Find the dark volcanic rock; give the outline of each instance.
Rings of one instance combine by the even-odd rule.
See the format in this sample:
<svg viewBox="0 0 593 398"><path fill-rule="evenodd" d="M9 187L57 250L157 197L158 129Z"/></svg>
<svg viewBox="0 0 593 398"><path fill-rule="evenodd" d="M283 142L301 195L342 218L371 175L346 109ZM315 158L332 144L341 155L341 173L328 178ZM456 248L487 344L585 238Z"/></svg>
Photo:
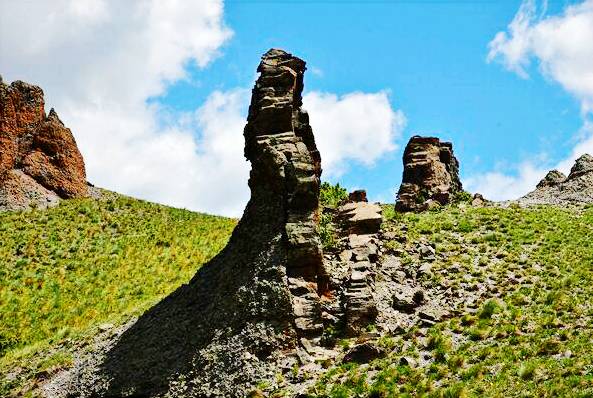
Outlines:
<svg viewBox="0 0 593 398"><path fill-rule="evenodd" d="M551 171L538 183L537 188L517 201L522 204L554 204L558 205L586 203L593 203L593 156L586 154L576 160L572 168L568 177L556 170Z"/></svg>
<svg viewBox="0 0 593 398"><path fill-rule="evenodd" d="M55 203L57 198L88 197L88 190L83 159L70 130L65 127L53 109L45 116L43 92L39 87L18 81L6 86L0 79L0 208L11 210L27 208L31 206L42 207Z"/></svg>
<svg viewBox="0 0 593 398"><path fill-rule="evenodd" d="M404 168L402 183L399 190L396 205L396 211L423 211L433 202L437 202L443 205L449 203L454 194L462 190L462 185L459 178L459 163L453 154L452 143L442 142L437 138L415 136L410 139L405 149L403 158Z"/></svg>
<svg viewBox="0 0 593 398"><path fill-rule="evenodd" d="M316 229L320 176L320 157L306 113L300 108L305 62L283 51L272 49L264 55L258 69L260 75L254 87L247 124L245 128L245 155L252 165L249 182L251 197L242 217L225 249L200 269L188 284L182 286L142 316L114 342L114 346L104 353L95 372L89 372L93 367L92 358L78 365L79 373L74 375L74 396L156 396L243 397L259 381L274 377L275 362L298 347L299 338L321 332L320 293L325 292L327 280L323 266L320 240Z"/></svg>

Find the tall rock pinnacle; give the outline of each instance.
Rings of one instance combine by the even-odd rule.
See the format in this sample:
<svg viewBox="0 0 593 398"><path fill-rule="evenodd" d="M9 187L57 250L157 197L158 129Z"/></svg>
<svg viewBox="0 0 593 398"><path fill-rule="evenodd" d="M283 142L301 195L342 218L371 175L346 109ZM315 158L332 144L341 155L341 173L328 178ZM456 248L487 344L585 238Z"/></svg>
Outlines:
<svg viewBox="0 0 593 398"><path fill-rule="evenodd" d="M118 396L131 391L134 396L212 396L241 397L260 380L273 377L276 362L297 360L286 353L294 352L301 338L319 334L322 328L320 294L325 292L327 281L323 266L320 240L317 232L320 168L320 159L306 113L300 108L305 62L281 50L272 49L264 55L258 68L260 75L255 85L245 131L245 155L252 165L249 182L251 196L243 215L225 249L200 269L189 283L182 286L134 322L114 343L113 347L93 357L101 357L99 370L89 377L88 370L94 366L89 362L79 364L79 369L85 369L75 378L73 396Z"/></svg>
<svg viewBox="0 0 593 398"><path fill-rule="evenodd" d="M254 87L247 124L244 131L245 141L245 155L253 164L249 183L252 193L252 200L254 206L265 208L272 202L283 205L284 230L287 246L287 275L320 283L319 290L324 290L321 249L320 241L316 231L319 201L319 192L321 169L321 161L309 122L307 113L301 109L305 62L281 50L271 49L263 57L258 69L261 74Z"/></svg>

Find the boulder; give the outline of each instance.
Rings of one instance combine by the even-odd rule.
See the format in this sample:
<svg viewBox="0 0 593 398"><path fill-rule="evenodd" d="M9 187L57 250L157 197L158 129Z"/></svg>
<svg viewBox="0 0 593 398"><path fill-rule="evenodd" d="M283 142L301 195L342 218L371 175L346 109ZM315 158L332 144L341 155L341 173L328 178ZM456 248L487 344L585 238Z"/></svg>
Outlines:
<svg viewBox="0 0 593 398"><path fill-rule="evenodd" d="M362 202L353 202L347 203L338 209L338 220L344 225L344 230L351 234L371 234L376 233L379 231L382 221L382 210L379 205L360 201Z"/></svg>
<svg viewBox="0 0 593 398"><path fill-rule="evenodd" d="M349 201L352 202L368 202L367 197L366 191L364 190L356 190L350 193L349 194Z"/></svg>
<svg viewBox="0 0 593 398"><path fill-rule="evenodd" d="M471 205L474 207L480 207L485 205L488 201L485 199L483 195L479 193L475 193L472 198L472 200Z"/></svg>
<svg viewBox="0 0 593 398"><path fill-rule="evenodd" d="M85 197L89 195L83 158L70 130L64 125L53 108L46 116L44 109L44 96L41 88L21 81L16 81L9 85L5 84L0 80L0 209L11 210L33 207L45 207L57 203L56 198L70 198Z"/></svg>
<svg viewBox="0 0 593 398"><path fill-rule="evenodd" d="M351 362L355 363L362 364L368 363L374 360L380 358L384 358L386 355L386 351L374 345L370 342L366 342L361 344L360 344L353 347L346 353L343 359L344 364L345 363Z"/></svg>
<svg viewBox="0 0 593 398"><path fill-rule="evenodd" d="M425 137L415 136L410 139L405 149L403 157L404 169L402 183L398 192L395 209L402 212L409 211L421 211L426 209L430 203L437 202L442 205L449 203L455 194L463 189L459 176L459 163L453 153L452 143L442 142L437 137Z"/></svg>

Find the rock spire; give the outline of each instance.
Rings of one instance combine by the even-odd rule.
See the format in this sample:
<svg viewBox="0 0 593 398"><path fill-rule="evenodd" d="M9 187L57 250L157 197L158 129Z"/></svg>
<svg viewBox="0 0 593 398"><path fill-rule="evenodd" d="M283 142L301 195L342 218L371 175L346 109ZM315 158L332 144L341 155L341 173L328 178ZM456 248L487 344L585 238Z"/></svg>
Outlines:
<svg viewBox="0 0 593 398"><path fill-rule="evenodd" d="M253 89L247 124L244 131L246 157L252 165L249 181L251 197L227 246L214 258L200 269L188 284L182 286L138 319L114 341L113 347L78 364L79 373L75 378L75 396L119 396L133 392L133 396L210 396L243 397L258 381L272 378L279 366L297 366L297 348L303 339L321 333L323 327L320 301L327 288L320 239L317 231L321 166L307 114L301 107L305 61L281 50L273 49L264 54L258 68L260 75ZM99 370L87 375L90 368ZM93 365L99 357L100 365Z"/></svg>

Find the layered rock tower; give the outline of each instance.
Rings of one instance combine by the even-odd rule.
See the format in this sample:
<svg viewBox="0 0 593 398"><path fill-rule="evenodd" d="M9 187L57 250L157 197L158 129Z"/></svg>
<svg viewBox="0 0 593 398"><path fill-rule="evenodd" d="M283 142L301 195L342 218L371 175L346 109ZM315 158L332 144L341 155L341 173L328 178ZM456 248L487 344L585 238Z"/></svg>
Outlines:
<svg viewBox="0 0 593 398"><path fill-rule="evenodd" d="M265 54L257 70L262 73L254 86L247 124L244 131L246 158L253 163L249 184L252 191L252 200L260 197L264 200L256 206L265 207L269 201L281 202L283 208L284 237L287 253L286 271L293 299L298 332L319 332L322 326L319 321L319 306L317 302L317 293L323 293L327 288L327 277L324 271L320 240L317 232L321 165L320 154L316 147L312 130L309 124L308 114L302 110L302 93L305 62L281 50L272 49ZM277 198L266 198L271 193L276 194Z"/></svg>
<svg viewBox="0 0 593 398"><path fill-rule="evenodd" d="M452 144L448 142L441 142L437 137L429 137L413 136L406 146L403 157L404 168L402 182L398 194L396 204L396 211L420 211L426 209L432 202L444 205L450 202L454 194L462 190L462 185L459 176L459 163L454 155Z"/></svg>
<svg viewBox="0 0 593 398"><path fill-rule="evenodd" d="M52 108L47 116L44 109L44 96L41 88L21 81L16 81L9 85L5 84L0 77L0 208L10 210L27 208L31 206L44 207L56 203L59 198L67 198L84 197L88 195L84 162L71 131L67 129Z"/></svg>
<svg viewBox="0 0 593 398"><path fill-rule="evenodd" d="M307 114L301 107L305 62L281 50L272 49L264 55L258 68L260 75L254 87L245 131L245 155L252 165L249 182L251 198L226 248L200 269L189 283L181 287L142 316L115 340L114 346L78 365L70 389L75 396L120 396L126 394L136 396L210 396L243 397L258 381L272 378L279 366L295 366L296 353L301 340L322 332L320 297L326 292L327 286L320 241L317 231L321 165ZM101 358L99 366L93 365L97 357Z"/></svg>

